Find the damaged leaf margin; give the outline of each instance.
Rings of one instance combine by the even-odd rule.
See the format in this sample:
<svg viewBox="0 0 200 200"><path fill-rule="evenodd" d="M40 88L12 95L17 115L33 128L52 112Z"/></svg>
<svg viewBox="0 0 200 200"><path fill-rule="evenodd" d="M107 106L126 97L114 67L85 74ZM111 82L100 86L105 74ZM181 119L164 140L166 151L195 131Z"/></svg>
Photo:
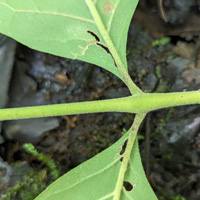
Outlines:
<svg viewBox="0 0 200 200"><path fill-rule="evenodd" d="M107 47L104 39L100 32L96 23L88 7L88 1L81 0L65 1L60 1L52 0L47 2L47 0L42 1L38 0L26 0L25 2L22 0L14 1L16 0L0 0L0 32L11 37L20 42L34 49L56 55L73 59L75 58L84 61L97 65L106 69L125 81L119 71L116 67L112 57L101 46ZM118 53L126 70L127 70L126 55L126 45L128 29L132 15L139 0L101 0L95 1L89 1L96 6L95 7L101 18ZM94 40L88 33L89 30L97 35L101 41L99 45L95 45ZM121 9L127 9L122 20L121 16ZM131 8L126 6L128 4L132 4ZM106 8L107 13L103 12Z"/></svg>
<svg viewBox="0 0 200 200"><path fill-rule="evenodd" d="M121 166L120 158L121 158L120 152L124 143L130 135L130 129L122 138L113 145L96 156L91 159L80 165L76 168L64 175L52 184L34 200L53 200L57 199L62 200L66 199L66 195L68 198L68 200L77 200L96 199L101 200L114 199L116 192L116 184ZM150 186L145 176L140 157L138 146L138 142L136 141L131 152L129 163L128 170L122 183L121 194L120 200L134 199L153 200L157 199ZM128 181L133 187L131 191L127 191L125 185Z"/></svg>

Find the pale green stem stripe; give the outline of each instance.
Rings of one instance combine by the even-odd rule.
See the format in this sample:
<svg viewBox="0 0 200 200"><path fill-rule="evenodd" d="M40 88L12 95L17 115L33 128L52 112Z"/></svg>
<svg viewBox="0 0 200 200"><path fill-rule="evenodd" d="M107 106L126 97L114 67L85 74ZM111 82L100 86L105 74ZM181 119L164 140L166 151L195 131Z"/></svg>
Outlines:
<svg viewBox="0 0 200 200"><path fill-rule="evenodd" d="M121 192L123 188L123 185L125 174L127 170L128 164L130 160L130 157L133 147L138 130L146 114L136 114L133 124L130 130L130 134L128 140L127 146L123 156L123 162L122 162L118 178L115 189L114 196L113 200L120 200Z"/></svg>
<svg viewBox="0 0 200 200"><path fill-rule="evenodd" d="M92 113L105 112L115 112L138 113L147 113L151 111L163 108L185 105L196 104L200 104L200 91L194 91L192 92L166 93L153 93L155 94L144 93L139 95L135 95L127 97L107 100L102 100L86 102L71 103L65 104L59 104L43 106L36 106L30 107L16 108L0 109L0 121L6 120L21 119L42 117L55 116L67 115L80 114Z"/></svg>
<svg viewBox="0 0 200 200"><path fill-rule="evenodd" d="M114 46L112 41L97 11L94 2L91 0L86 0L86 2L94 19L99 30L107 46L113 57L119 71L122 76L124 82L127 86L132 94L139 93L143 93L135 84L130 77L128 73L125 68L124 64L123 64L115 47Z"/></svg>
<svg viewBox="0 0 200 200"><path fill-rule="evenodd" d="M0 109L0 120L21 119L42 117L53 116L69 115L78 114L96 113L101 112L112 112L116 111L119 112L123 112L124 108L128 113L130 108L130 103L129 99L130 97L127 98L125 98L106 100L101 100L85 102L70 103L64 104L59 104L43 106L37 106L20 108L16 108Z"/></svg>

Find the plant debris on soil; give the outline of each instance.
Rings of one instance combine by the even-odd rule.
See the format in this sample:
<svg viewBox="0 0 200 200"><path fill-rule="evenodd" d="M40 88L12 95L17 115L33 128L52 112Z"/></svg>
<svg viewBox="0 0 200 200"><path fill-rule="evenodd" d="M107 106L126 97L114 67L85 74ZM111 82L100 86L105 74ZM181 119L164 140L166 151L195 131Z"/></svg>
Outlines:
<svg viewBox="0 0 200 200"><path fill-rule="evenodd" d="M3 122L0 126L0 195L1 199L15 199L32 200L48 185L55 180L50 174L49 169L41 160L25 151L21 146L25 143L33 143L38 152L50 157L57 167L61 175L67 172L83 162L99 153L117 141L129 128L134 118L133 114L115 113L102 113L98 114L79 115ZM146 92L170 92L198 90L200 86L200 42L199 38L200 30L200 1L172 0L157 1L143 0L139 4L130 26L127 47L127 56L130 75L139 87ZM119 79L104 69L80 61L57 57L30 49L18 43L7 37L0 35L0 84L0 96L10 98L0 98L0 107L15 107L74 102L130 96L129 91ZM147 177L159 199L166 200L200 200L200 107L195 105L161 110L148 114L140 130L138 137L140 145L141 156ZM2 70L2 66L6 66L6 70Z"/></svg>

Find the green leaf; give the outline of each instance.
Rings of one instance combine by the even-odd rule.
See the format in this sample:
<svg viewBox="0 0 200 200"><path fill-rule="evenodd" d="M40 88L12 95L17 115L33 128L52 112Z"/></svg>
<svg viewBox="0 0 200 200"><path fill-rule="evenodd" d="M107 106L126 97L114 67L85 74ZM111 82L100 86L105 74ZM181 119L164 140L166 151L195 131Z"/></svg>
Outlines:
<svg viewBox="0 0 200 200"><path fill-rule="evenodd" d="M115 192L116 183L118 178L121 165L121 160L123 153L121 156L120 154L123 145L127 139L129 132L120 139L120 140L110 147L101 153L91 159L80 165L66 174L53 183L43 192L34 200L53 200L57 199L62 200L101 200L110 200L114 198ZM141 161L138 147L138 143L136 142L133 148L129 164L128 169L125 176L125 181L129 182L132 186L133 187L131 191L127 191L124 187L121 195L121 200L133 199L136 200L155 200L157 199L150 186L145 176L142 165Z"/></svg>
<svg viewBox="0 0 200 200"><path fill-rule="evenodd" d="M100 16L104 28L119 57L123 64L124 68L127 68L126 57L126 48L127 34L130 21L139 0L66 0L0 0L0 32L11 37L20 42L34 49L56 55L73 59L77 59L92 63L102 67L108 70L123 79L115 65L113 58L114 56L106 52L107 48L111 51L107 39L102 31L102 26L95 19L93 15L94 12ZM91 4L94 4L94 9L91 9Z"/></svg>

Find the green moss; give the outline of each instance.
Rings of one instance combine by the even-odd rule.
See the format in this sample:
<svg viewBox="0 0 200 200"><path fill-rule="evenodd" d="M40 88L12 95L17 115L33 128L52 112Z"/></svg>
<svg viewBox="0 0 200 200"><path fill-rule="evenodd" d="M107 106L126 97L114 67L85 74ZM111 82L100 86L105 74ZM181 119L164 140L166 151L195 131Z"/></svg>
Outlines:
<svg viewBox="0 0 200 200"><path fill-rule="evenodd" d="M10 189L4 194L1 196L1 200L6 200L17 199L17 198L25 200L32 200L44 189L45 183L44 185L44 181L46 178L46 171L44 170L40 171L39 173L32 170L24 176L22 181L18 182L15 186Z"/></svg>
<svg viewBox="0 0 200 200"><path fill-rule="evenodd" d="M53 179L57 179L59 176L59 171L57 169L55 164L53 160L47 156L41 153L39 153L31 143L27 143L23 144L23 147L26 152L34 156L39 160L43 162L48 168L51 175Z"/></svg>
<svg viewBox="0 0 200 200"><path fill-rule="evenodd" d="M186 198L180 195L173 195L169 193L165 192L167 191L161 190L160 189L161 196L160 194L159 200L186 200Z"/></svg>
<svg viewBox="0 0 200 200"><path fill-rule="evenodd" d="M171 56L168 56L167 60L171 60L174 59L174 56L170 55Z"/></svg>
<svg viewBox="0 0 200 200"><path fill-rule="evenodd" d="M24 175L24 171L21 171L19 164L15 164L15 166L23 176L23 180L19 182L13 187L8 190L2 197L1 195L1 200L10 200L19 198L20 199L27 200L31 200L35 198L46 186L45 182L47 179L47 172L45 169L40 171L40 172L32 170L28 173ZM53 160L47 156L43 154L38 152L32 144L28 143L27 143L23 145L24 150L28 153L34 156L45 164L49 170L49 172L53 180L57 179L59 175L59 173Z"/></svg>
<svg viewBox="0 0 200 200"><path fill-rule="evenodd" d="M162 131L165 127L166 125L172 117L174 112L174 108L172 108L174 107L170 108L165 118L164 119L160 119L160 120L155 131L152 135L152 137L154 137L158 135L158 134L162 132Z"/></svg>
<svg viewBox="0 0 200 200"><path fill-rule="evenodd" d="M156 72L156 75L159 80L158 87L157 85L156 92L158 93L162 93L167 92L167 91L169 88L169 86L165 85L164 84L161 72L161 68L162 67L158 66L156 68L155 74Z"/></svg>
<svg viewBox="0 0 200 200"><path fill-rule="evenodd" d="M163 38L156 40L153 41L151 45L152 48L158 46L163 46L169 43L170 42L170 38L168 37L163 37Z"/></svg>
<svg viewBox="0 0 200 200"><path fill-rule="evenodd" d="M172 196L171 200L186 200L186 198L180 195L177 195L173 197Z"/></svg>

